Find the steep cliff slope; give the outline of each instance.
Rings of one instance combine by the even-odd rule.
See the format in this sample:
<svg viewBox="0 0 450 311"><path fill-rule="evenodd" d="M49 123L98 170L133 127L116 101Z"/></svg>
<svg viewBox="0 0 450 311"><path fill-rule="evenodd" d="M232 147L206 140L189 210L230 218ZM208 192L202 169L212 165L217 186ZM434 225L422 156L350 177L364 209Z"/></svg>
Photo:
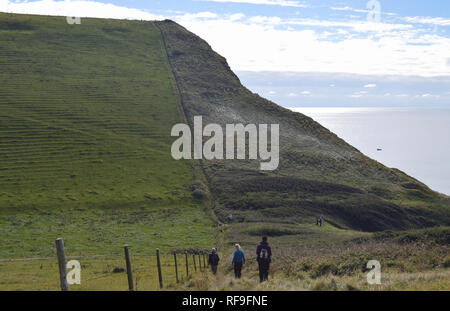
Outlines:
<svg viewBox="0 0 450 311"><path fill-rule="evenodd" d="M340 226L363 230L373 231L391 228L404 228L430 226L449 222L449 201L412 178L397 170L388 168L370 159L307 116L287 110L251 92L242 86L238 78L230 69L225 59L213 51L205 41L172 21L156 22L161 30L171 66L177 81L185 114L192 127L193 117L202 115L204 124L215 123L225 128L225 124L280 124L280 164L276 171L261 171L257 160L224 160L202 161L204 171L209 181L211 191L215 199L215 211L223 218L231 212L238 221L251 222L267 221L272 222L311 222L315 215L323 214L330 221Z"/></svg>

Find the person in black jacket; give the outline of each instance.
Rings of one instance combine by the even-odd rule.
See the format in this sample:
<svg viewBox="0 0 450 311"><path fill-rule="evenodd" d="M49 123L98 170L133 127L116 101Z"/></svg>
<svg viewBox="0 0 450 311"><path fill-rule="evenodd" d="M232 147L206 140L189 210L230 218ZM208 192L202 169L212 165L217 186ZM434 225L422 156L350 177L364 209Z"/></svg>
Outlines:
<svg viewBox="0 0 450 311"><path fill-rule="evenodd" d="M269 269L270 265L270 259L268 253L269 252L265 249L262 249L258 258L258 264L259 270L260 282L263 282L268 280Z"/></svg>
<svg viewBox="0 0 450 311"><path fill-rule="evenodd" d="M220 259L215 248L212 248L212 252L209 255L208 264L209 264L211 268L211 272L215 275L216 275L217 271L218 264Z"/></svg>

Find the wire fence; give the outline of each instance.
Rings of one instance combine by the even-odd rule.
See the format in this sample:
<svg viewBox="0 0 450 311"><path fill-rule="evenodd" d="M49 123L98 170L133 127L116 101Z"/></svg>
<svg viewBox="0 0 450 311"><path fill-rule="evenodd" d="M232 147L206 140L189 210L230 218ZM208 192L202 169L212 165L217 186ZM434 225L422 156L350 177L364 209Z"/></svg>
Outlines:
<svg viewBox="0 0 450 311"><path fill-rule="evenodd" d="M0 290L20 290L53 291L64 289L85 291L106 290L157 290L175 287L177 283L184 281L196 272L208 270L208 254L206 250L200 249L179 249L166 252L155 250L154 254L147 255L133 254L133 247L124 246L121 254L111 254L80 256L71 256L57 248L57 257L28 258L16 259L0 259ZM79 284L72 284L78 273ZM76 260L74 267L70 265ZM61 269L62 265L66 269Z"/></svg>

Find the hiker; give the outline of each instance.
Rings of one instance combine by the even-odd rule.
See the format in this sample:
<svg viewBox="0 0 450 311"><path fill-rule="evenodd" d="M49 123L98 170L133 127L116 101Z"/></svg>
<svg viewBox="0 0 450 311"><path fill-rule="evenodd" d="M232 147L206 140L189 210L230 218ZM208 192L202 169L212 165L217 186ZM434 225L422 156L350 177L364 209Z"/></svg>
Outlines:
<svg viewBox="0 0 450 311"><path fill-rule="evenodd" d="M241 278L241 273L242 267L245 262L245 257L244 253L241 249L240 245L239 244L235 244L235 247L236 249L234 253L232 261L232 265L234 266L234 271L236 279L237 278Z"/></svg>
<svg viewBox="0 0 450 311"><path fill-rule="evenodd" d="M319 218L320 217L316 216L316 226L319 226Z"/></svg>
<svg viewBox="0 0 450 311"><path fill-rule="evenodd" d="M323 222L323 216L320 216L319 223L320 226L322 226Z"/></svg>
<svg viewBox="0 0 450 311"><path fill-rule="evenodd" d="M261 283L268 280L268 277L270 265L270 260L267 249L262 249L260 253L260 257L258 257L258 264L260 280Z"/></svg>
<svg viewBox="0 0 450 311"><path fill-rule="evenodd" d="M227 216L228 223L231 223L232 219L232 215L231 214Z"/></svg>
<svg viewBox="0 0 450 311"><path fill-rule="evenodd" d="M212 248L212 252L209 255L208 264L209 264L211 268L211 272L215 275L216 275L217 271L218 264L220 259L215 248Z"/></svg>
<svg viewBox="0 0 450 311"><path fill-rule="evenodd" d="M267 241L267 237L265 236L263 237L262 238L262 242L258 245L256 250L257 260L260 258L261 252L265 248L268 254L269 262L271 261L272 251L270 246L269 245Z"/></svg>

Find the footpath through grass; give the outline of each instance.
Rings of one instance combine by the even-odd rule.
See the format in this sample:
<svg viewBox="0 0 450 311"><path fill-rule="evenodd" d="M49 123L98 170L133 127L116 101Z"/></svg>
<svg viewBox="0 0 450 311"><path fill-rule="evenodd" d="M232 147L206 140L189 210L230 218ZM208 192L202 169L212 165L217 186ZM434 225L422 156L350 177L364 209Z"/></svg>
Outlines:
<svg viewBox="0 0 450 311"><path fill-rule="evenodd" d="M374 234L333 228L327 223L323 228L309 224L285 227L279 226L277 231L273 230L276 226L259 224L245 228L236 228L227 231L228 242L226 248L219 253L221 259L218 276L214 276L210 273L198 273L181 284L179 288L187 290L324 290L328 291L347 290L448 290L450 286L450 227L444 227L404 231L388 231ZM254 232L263 233L271 232L277 236L268 238L274 252L268 282L259 283L258 267L255 256L255 248L260 239ZM239 280L234 278L231 262L235 242L241 243L247 259L243 269L243 278ZM381 266L381 284L369 284L367 280L368 269L366 264L371 260L378 260Z"/></svg>

